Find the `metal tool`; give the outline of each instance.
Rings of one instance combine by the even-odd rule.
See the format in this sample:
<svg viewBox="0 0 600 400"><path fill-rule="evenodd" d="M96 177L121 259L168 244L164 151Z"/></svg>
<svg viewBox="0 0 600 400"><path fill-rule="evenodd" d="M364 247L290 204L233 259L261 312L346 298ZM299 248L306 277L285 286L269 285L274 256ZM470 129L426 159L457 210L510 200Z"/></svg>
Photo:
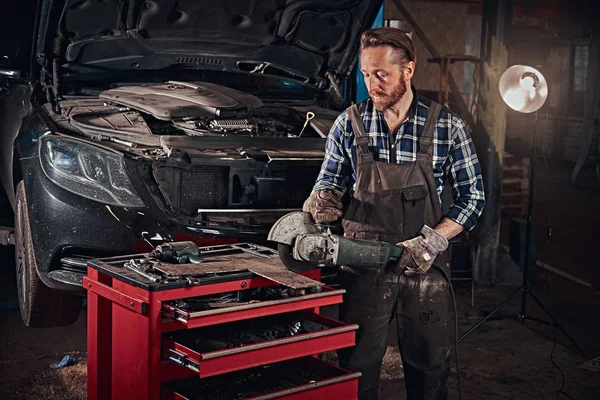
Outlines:
<svg viewBox="0 0 600 400"><path fill-rule="evenodd" d="M152 268L152 264L148 262L141 262L138 264L135 259L132 259L126 262L122 265L127 269L137 273L147 279L153 282L157 283L161 281L162 277L153 273L149 272ZM146 261L145 259L141 261Z"/></svg>
<svg viewBox="0 0 600 400"><path fill-rule="evenodd" d="M199 253L199 249L197 245L190 241L181 241L179 242L170 242L159 245L150 253L150 256L160 261L165 262L178 264L195 263L199 263L203 261Z"/></svg>
<svg viewBox="0 0 600 400"><path fill-rule="evenodd" d="M304 272L317 267L338 266L369 268L385 268L389 263L397 262L404 251L404 247L385 242L363 240L347 238L331 233L330 227L315 224L310 214L303 212L292 212L280 218L273 226L267 239L278 243L279 254L282 262L288 269L297 272Z"/></svg>

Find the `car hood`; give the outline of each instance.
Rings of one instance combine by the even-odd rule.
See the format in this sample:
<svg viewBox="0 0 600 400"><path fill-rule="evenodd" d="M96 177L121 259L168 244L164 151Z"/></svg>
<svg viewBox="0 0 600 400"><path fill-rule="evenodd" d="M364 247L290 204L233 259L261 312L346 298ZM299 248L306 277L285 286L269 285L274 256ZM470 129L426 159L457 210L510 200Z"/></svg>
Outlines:
<svg viewBox="0 0 600 400"><path fill-rule="evenodd" d="M36 56L49 75L59 73L65 77L104 71L155 70L176 66L191 68L270 74L282 76L321 87L327 84L328 74L342 78L355 62L359 46L359 35L371 25L381 5L382 0L260 0L215 0L193 1L169 0L42 0L40 4Z"/></svg>

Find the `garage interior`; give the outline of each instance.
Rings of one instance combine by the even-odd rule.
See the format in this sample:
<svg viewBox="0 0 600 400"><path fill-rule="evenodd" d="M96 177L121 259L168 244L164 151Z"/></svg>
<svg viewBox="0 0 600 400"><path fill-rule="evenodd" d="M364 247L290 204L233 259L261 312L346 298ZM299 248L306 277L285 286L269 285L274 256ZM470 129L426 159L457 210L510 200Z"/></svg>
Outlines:
<svg viewBox="0 0 600 400"><path fill-rule="evenodd" d="M458 334L458 344L462 399L600 399L600 264L594 249L600 239L600 75L599 4L591 0L385 0L372 27L391 26L408 31L415 42L418 61L413 83L419 93L459 114L469 128L481 163L487 203L474 231L464 234L454 248L451 272L452 284L456 293ZM84 300L82 312L75 323L65 327L33 328L24 325L19 312L16 284L15 251L10 235L15 217L5 193L0 203L5 246L0 246L2 260L0 273L0 399L87 399L88 302ZM514 111L505 104L497 87L503 73L512 65L527 65L541 70L548 85L548 96L540 110L530 114ZM392 323L382 372L381 399L406 399L402 366ZM356 65L341 84L346 98L359 102L368 96ZM530 195L533 200L533 241L527 242L525 234ZM453 360L449 383L449 398L457 399L456 367ZM528 267L528 286L522 287L527 244L533 261ZM320 312L331 318L338 318L337 306L324 306ZM318 356L334 364L338 361L334 350ZM536 136L534 175L531 179L533 131ZM491 318L470 332L471 328L501 305ZM67 366L50 367L71 355ZM334 276L330 286L338 287Z"/></svg>

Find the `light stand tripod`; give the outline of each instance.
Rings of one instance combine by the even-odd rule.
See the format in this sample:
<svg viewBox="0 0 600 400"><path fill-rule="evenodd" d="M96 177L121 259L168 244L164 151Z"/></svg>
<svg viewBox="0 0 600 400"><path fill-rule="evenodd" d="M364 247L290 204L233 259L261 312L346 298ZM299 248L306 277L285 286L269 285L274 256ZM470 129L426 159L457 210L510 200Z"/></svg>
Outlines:
<svg viewBox="0 0 600 400"><path fill-rule="evenodd" d="M552 315L548 312L545 306L535 295L531 290L531 286L528 277L528 273L530 262L531 237L532 233L532 217L534 193L534 185L536 154L536 135L538 115L537 110L542 106L545 99L539 100L537 104L533 105L523 104L522 101L517 101L517 108L510 104L510 97L508 101L504 95L503 98L511 108L523 112L532 112L530 111L522 111L528 107L533 108L535 115L533 132L531 164L529 180L529 195L525 247L525 260L523 268L522 283L514 292L484 318L477 323L458 339L459 343L482 324L490 319L501 309L521 292L521 310L518 315L497 317L493 319L517 318L524 323L526 319L552 326L558 328L569 340L582 356L584 353L581 349L571 337ZM540 306L548 317L552 322L547 321L528 316L526 307L527 301L527 295L530 295L535 302ZM513 70L512 75L518 74L521 80L526 79L533 73L527 69L534 71L541 76L538 71L530 67L520 66L512 67L503 74L503 78L506 76L512 77L509 73ZM514 89L502 89L502 78L500 84L501 93L509 92ZM537 84L541 83L538 76L532 76L537 80ZM515 71L517 67L522 68Z"/></svg>

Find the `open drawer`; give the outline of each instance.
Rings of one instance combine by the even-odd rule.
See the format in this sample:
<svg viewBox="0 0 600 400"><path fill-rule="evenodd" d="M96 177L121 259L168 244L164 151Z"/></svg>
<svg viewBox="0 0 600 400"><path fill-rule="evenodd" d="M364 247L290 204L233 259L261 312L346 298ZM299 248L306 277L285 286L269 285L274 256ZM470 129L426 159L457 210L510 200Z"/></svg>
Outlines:
<svg viewBox="0 0 600 400"><path fill-rule="evenodd" d="M270 300L254 300L245 298L243 302L223 303L214 308L194 310L193 306L189 307L178 306L176 302L164 303L162 307L164 317L173 320L162 324L161 331L166 332L181 329L188 329L259 317L308 309L342 303L345 290L321 286L318 292ZM194 299L195 304L204 304L201 297ZM247 291L239 291L243 293Z"/></svg>
<svg viewBox="0 0 600 400"><path fill-rule="evenodd" d="M202 378L253 367L315 354L355 345L355 332L358 328L357 324L348 325L308 310L234 322L190 330L186 330L163 334L162 345L162 356L197 373Z"/></svg>
<svg viewBox="0 0 600 400"><path fill-rule="evenodd" d="M359 372L353 373L339 368L314 357L302 358L230 373L204 379L194 378L168 382L162 385L161 400L234 400L249 399L256 400L279 399L291 400L340 399L348 400L357 399Z"/></svg>

